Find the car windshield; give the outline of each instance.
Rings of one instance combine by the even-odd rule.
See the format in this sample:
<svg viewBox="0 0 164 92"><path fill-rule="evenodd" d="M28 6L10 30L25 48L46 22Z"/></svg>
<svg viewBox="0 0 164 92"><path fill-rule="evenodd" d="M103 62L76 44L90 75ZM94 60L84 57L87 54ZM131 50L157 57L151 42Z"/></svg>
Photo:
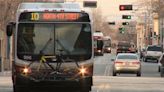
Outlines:
<svg viewBox="0 0 164 92"><path fill-rule="evenodd" d="M119 55L118 54L117 59L137 59L139 58L135 55Z"/></svg>
<svg viewBox="0 0 164 92"><path fill-rule="evenodd" d="M73 56L71 57L78 56L82 56L79 58L89 59L91 56L92 50L91 33L90 24L78 24L64 23L66 24L60 23L52 24L40 23L36 24L38 23L33 24L29 23L23 24L25 23L20 23L19 26L18 30L17 49L17 54L20 59L22 57L19 57L26 54L35 55L40 55L38 54L47 55L52 55L54 56L60 54L67 56Z"/></svg>
<svg viewBox="0 0 164 92"><path fill-rule="evenodd" d="M103 44L103 40L97 40L97 48L102 48L104 43Z"/></svg>
<svg viewBox="0 0 164 92"><path fill-rule="evenodd" d="M147 48L147 51L162 51L162 48L157 46L151 46Z"/></svg>

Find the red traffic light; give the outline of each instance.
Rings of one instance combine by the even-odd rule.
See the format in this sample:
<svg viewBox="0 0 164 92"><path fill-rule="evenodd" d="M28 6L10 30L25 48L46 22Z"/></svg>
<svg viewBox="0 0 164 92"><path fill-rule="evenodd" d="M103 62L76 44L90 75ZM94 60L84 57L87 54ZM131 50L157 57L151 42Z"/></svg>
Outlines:
<svg viewBox="0 0 164 92"><path fill-rule="evenodd" d="M120 6L120 10L124 10L126 8L123 6L124 5Z"/></svg>
<svg viewBox="0 0 164 92"><path fill-rule="evenodd" d="M120 5L119 7L120 11L127 10L132 10L132 5Z"/></svg>

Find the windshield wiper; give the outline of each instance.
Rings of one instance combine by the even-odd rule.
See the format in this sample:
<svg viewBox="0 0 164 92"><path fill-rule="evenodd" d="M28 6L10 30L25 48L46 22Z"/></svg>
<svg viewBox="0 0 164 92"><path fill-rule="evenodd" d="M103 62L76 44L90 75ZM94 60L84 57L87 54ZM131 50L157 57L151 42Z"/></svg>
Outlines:
<svg viewBox="0 0 164 92"><path fill-rule="evenodd" d="M70 53L59 40L57 39L56 41L64 50L67 54L71 54ZM62 49L62 51L63 51L63 50Z"/></svg>
<svg viewBox="0 0 164 92"><path fill-rule="evenodd" d="M45 54L43 53L44 51L51 42L52 40L52 38L50 38L44 46L40 51L40 54Z"/></svg>

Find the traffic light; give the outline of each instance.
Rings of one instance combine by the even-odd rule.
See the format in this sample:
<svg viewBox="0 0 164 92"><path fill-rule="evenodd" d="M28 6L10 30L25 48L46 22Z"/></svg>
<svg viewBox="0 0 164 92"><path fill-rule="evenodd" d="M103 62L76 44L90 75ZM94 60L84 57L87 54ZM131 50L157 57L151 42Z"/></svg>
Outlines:
<svg viewBox="0 0 164 92"><path fill-rule="evenodd" d="M122 19L131 19L131 15L122 15Z"/></svg>
<svg viewBox="0 0 164 92"><path fill-rule="evenodd" d="M83 1L83 7L91 7L96 8L97 6L97 1Z"/></svg>
<svg viewBox="0 0 164 92"><path fill-rule="evenodd" d="M133 10L133 9L132 5L120 5L119 7L120 11L129 10Z"/></svg>
<svg viewBox="0 0 164 92"><path fill-rule="evenodd" d="M122 25L129 25L129 22L122 22Z"/></svg>
<svg viewBox="0 0 164 92"><path fill-rule="evenodd" d="M121 34L125 33L125 28L121 27L120 29L119 27L119 31Z"/></svg>

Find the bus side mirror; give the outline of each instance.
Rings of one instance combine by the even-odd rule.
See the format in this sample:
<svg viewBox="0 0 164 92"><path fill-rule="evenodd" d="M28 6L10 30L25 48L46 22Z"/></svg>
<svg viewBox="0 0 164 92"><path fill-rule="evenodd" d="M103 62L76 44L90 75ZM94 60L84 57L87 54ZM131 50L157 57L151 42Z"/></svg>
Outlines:
<svg viewBox="0 0 164 92"><path fill-rule="evenodd" d="M15 24L14 22L9 22L11 23L7 24L6 31L7 36L11 36L14 30L13 31Z"/></svg>

